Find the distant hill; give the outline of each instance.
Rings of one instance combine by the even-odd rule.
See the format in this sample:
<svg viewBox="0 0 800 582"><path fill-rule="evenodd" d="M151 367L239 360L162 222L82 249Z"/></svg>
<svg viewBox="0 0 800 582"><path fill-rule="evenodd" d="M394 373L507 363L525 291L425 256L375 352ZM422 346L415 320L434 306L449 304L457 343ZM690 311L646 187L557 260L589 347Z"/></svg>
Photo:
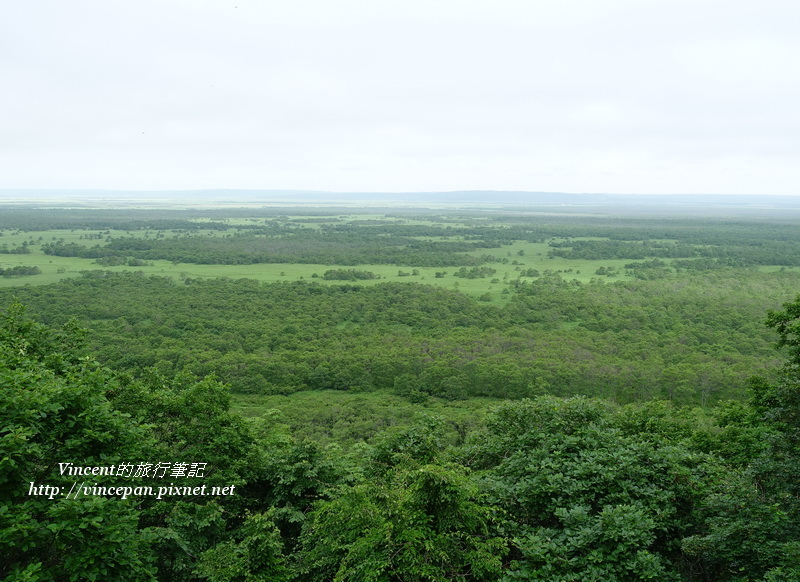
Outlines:
<svg viewBox="0 0 800 582"><path fill-rule="evenodd" d="M152 207L177 206L186 207L209 206L380 206L409 206L422 208L439 207L475 207L549 212L630 213L665 214L690 212L740 214L759 213L770 214L779 213L800 214L800 196L750 195L625 195L605 193L574 193L482 190L439 192L336 192L305 190L248 190L226 189L144 191L128 190L80 190L0 189L0 205L54 207Z"/></svg>

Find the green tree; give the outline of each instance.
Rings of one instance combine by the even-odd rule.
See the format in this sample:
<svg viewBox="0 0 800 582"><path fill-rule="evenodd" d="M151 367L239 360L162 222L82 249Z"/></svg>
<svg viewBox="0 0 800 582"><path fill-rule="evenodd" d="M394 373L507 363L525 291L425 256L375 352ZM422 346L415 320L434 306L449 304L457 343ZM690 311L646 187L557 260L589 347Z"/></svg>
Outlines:
<svg viewBox="0 0 800 582"><path fill-rule="evenodd" d="M0 554L0 577L51 580L152 580L155 574L152 531L138 528L140 513L130 501L94 496L69 499L64 495L79 478L66 478L59 473L59 463L73 463L78 466L107 466L142 458L152 440L147 431L113 408L106 397L107 388L115 382L112 374L92 361L77 357L75 334L53 330L24 318L20 304L14 304L2 318L0 329ZM36 495L35 488L44 484L59 488L57 496ZM91 484L104 482L103 478L93 477Z"/></svg>
<svg viewBox="0 0 800 582"><path fill-rule="evenodd" d="M318 582L367 580L382 581L403 581L496 580L501 573L508 542L500 532L501 519L496 511L488 505L466 470L456 464L440 462L438 458L442 449L437 420L429 419L421 424L401 430L387 432L377 442L364 469L366 477L342 489L330 500L316 503L303 529L297 568L299 579Z"/></svg>
<svg viewBox="0 0 800 582"><path fill-rule="evenodd" d="M282 582L290 580L290 574L283 551L283 544L280 533L273 520L271 512L248 515L242 527L238 529L233 539L219 544L213 548L206 551L200 556L197 572L202 578L215 582Z"/></svg>
<svg viewBox="0 0 800 582"><path fill-rule="evenodd" d="M498 520L494 511L481 500L477 488L462 468L454 465L424 464L409 462L390 469L381 479L370 479L343 490L331 500L316 504L302 535L298 571L301 579L310 581L403 580L411 581L496 580L502 570L502 558L507 550L507 542L497 531Z"/></svg>
<svg viewBox="0 0 800 582"><path fill-rule="evenodd" d="M704 526L702 533L690 537L683 541L684 551L701 559L707 572L716 572L716 579L741 581L760 579L774 581L790 581L800 579L800 430L800 296L795 301L784 305L784 311L769 311L767 322L779 335L778 347L787 348L789 360L776 379L754 378L751 382L751 396L748 407L741 410L729 407L725 433L729 441L723 449L728 457L744 467L743 474L728 476L704 501L702 511Z"/></svg>
<svg viewBox="0 0 800 582"><path fill-rule="evenodd" d="M199 380L187 375L167 379L152 370L136 381L102 367L81 353L79 330L50 328L27 319L17 303L0 319L0 554L0 580L196 580L198 575L226 581L219 564L228 563L247 580L276 580L283 567L283 541L274 528L270 506L299 515L319 496L307 480L325 481L310 455L274 455L270 462L245 419L230 413L228 389L212 379ZM180 485L236 488L236 495L218 498L204 494L159 498L147 495L123 499L91 492L67 499L72 484L89 486L158 485L163 483L108 475L68 477L58 470L62 462L81 467L105 467L150 461L206 465L203 477L181 479ZM40 485L58 488L55 494L42 495Z"/></svg>
<svg viewBox="0 0 800 582"><path fill-rule="evenodd" d="M792 302L788 302L783 305L784 309L779 311L774 310L768 311L767 325L775 330L779 334L779 339L777 345L779 348L788 347L788 355L790 363L800 366L800 295Z"/></svg>
<svg viewBox="0 0 800 582"><path fill-rule="evenodd" d="M679 580L685 567L679 543L680 539L696 530L694 511L704 484L705 458L667 440L656 438L643 439L616 426L616 409L607 403L582 399L559 400L550 396L501 405L488 420L488 432L473 437L475 445L465 451L490 498L512 516L516 563L508 575L512 578L549 581L598 581Z"/></svg>

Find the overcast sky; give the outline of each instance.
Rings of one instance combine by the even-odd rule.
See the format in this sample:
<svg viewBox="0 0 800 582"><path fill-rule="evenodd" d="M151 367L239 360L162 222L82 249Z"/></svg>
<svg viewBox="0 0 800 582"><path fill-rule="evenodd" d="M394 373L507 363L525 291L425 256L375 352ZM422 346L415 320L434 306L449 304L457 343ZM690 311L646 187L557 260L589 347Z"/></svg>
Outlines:
<svg viewBox="0 0 800 582"><path fill-rule="evenodd" d="M303 189L342 191L522 190L571 192L800 194L800 2L794 0L430 0L6 0L0 3L0 188L185 189L214 188Z"/></svg>

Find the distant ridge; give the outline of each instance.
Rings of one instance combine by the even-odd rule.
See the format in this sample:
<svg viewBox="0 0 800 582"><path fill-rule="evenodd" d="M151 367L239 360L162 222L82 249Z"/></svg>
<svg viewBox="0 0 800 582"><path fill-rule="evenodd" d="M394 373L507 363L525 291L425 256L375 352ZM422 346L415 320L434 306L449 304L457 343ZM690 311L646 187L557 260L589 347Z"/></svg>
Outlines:
<svg viewBox="0 0 800 582"><path fill-rule="evenodd" d="M616 210L659 212L682 209L727 210L738 209L740 213L753 209L780 209L800 212L800 196L754 195L695 195L679 194L657 195L523 191L470 190L435 192L340 192L305 190L208 189L196 190L116 190L2 189L0 193L0 206L71 207L87 208L98 207L176 206L187 207L212 206L308 206L409 206L425 208L442 206L459 207L548 209L552 212L557 208L567 211L608 212L612 207Z"/></svg>

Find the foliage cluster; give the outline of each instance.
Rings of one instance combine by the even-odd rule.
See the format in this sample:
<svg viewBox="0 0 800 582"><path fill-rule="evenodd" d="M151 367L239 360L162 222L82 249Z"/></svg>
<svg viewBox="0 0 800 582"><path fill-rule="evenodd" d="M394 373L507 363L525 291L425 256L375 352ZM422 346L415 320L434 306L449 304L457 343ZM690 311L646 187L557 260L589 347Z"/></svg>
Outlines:
<svg viewBox="0 0 800 582"><path fill-rule="evenodd" d="M17 246L12 246L10 249L7 244L0 245L0 254L31 254L31 251L26 241L23 245Z"/></svg>
<svg viewBox="0 0 800 582"><path fill-rule="evenodd" d="M339 280L348 281L367 280L380 278L372 272L358 269L331 269L323 272L323 279L328 280Z"/></svg>
<svg viewBox="0 0 800 582"><path fill-rule="evenodd" d="M0 267L0 275L7 277L29 276L41 273L40 267L32 266L16 265L18 266L4 268Z"/></svg>

